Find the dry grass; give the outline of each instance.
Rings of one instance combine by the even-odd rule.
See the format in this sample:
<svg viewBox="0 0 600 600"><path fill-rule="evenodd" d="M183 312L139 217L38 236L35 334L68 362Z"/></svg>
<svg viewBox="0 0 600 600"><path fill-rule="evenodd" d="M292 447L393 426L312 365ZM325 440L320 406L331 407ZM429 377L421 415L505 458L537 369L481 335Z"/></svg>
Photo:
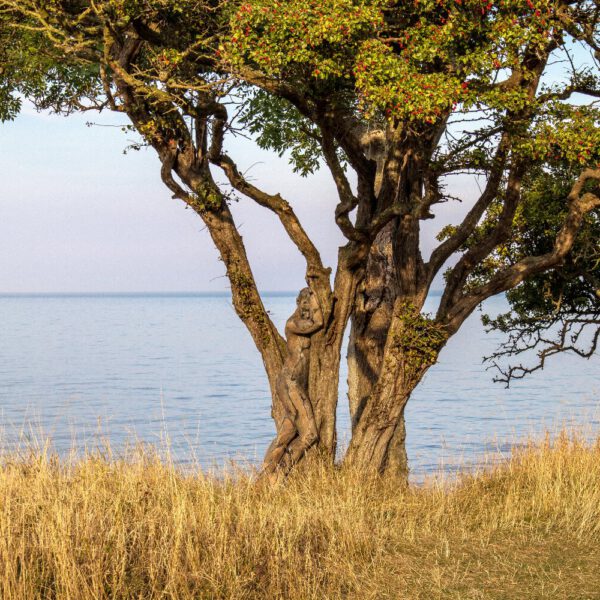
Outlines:
<svg viewBox="0 0 600 600"><path fill-rule="evenodd" d="M509 463L452 483L431 483L405 491L392 482L365 480L351 472L326 470L315 466L291 478L285 486L270 490L241 475L220 480L200 474L185 474L151 454L139 451L120 461L92 455L73 461L59 461L42 453L4 458L0 474L0 594L1 600L139 598L208 598L362 599L507 598L600 598L600 442L593 445L563 436L552 446L547 443L519 451Z"/></svg>

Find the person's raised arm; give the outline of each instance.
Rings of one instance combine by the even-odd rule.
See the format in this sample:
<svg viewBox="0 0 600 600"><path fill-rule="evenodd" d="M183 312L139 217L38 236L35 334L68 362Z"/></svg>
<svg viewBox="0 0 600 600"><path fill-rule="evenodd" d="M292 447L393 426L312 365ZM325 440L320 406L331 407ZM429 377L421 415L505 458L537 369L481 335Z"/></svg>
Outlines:
<svg viewBox="0 0 600 600"><path fill-rule="evenodd" d="M299 316L293 316L288 320L286 328L289 332L299 335L311 335L323 327L323 314L314 295L311 298L311 318L309 319L303 318Z"/></svg>

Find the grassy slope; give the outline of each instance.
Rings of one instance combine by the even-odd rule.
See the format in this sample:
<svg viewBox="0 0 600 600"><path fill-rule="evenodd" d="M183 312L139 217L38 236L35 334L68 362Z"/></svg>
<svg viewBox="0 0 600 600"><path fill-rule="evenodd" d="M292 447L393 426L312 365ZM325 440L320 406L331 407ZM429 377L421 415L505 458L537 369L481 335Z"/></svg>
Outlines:
<svg viewBox="0 0 600 600"><path fill-rule="evenodd" d="M551 447L547 444L522 451L507 464L452 484L431 484L404 491L392 482L367 481L345 471L327 472L316 467L299 474L277 489L266 489L241 475L224 482L200 475L185 475L154 457L139 454L118 462L91 456L66 464L37 454L27 458L5 457L0 472L0 597L4 600L46 598L211 598L326 599L441 598L600 598L600 443L589 445L564 438Z"/></svg>

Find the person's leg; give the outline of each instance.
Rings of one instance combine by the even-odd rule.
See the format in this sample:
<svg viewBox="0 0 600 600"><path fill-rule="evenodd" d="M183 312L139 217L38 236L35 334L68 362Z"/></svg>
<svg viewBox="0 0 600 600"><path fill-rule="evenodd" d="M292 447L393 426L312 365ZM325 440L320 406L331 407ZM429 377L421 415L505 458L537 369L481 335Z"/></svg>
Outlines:
<svg viewBox="0 0 600 600"><path fill-rule="evenodd" d="M296 427L289 417L286 416L283 421L274 442L269 449L263 464L263 471L268 472L272 472L276 468L290 443L298 433Z"/></svg>
<svg viewBox="0 0 600 600"><path fill-rule="evenodd" d="M318 439L318 433L312 407L308 398L302 389L293 381L288 387L289 397L296 411L295 427L298 433L298 437L289 444L286 460L286 468L289 469Z"/></svg>
<svg viewBox="0 0 600 600"><path fill-rule="evenodd" d="M267 450L263 463L262 473L270 473L274 472L281 460L289 444L296 436L298 432L295 425L296 408L291 401L289 393L287 372L283 371L279 376L276 386L278 397L285 410L285 415L280 427L278 428L277 435Z"/></svg>

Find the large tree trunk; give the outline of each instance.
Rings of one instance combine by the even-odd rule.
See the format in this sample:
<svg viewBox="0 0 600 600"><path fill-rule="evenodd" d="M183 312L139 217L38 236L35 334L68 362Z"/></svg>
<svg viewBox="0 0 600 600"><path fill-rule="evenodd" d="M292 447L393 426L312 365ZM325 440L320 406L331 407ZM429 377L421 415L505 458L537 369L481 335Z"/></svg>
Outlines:
<svg viewBox="0 0 600 600"><path fill-rule="evenodd" d="M370 251L363 279L357 290L348 355L349 404L352 421L352 438L346 460L359 468L399 476L406 479L408 475L404 411L413 389L418 385L427 369L435 362L447 336L442 328L420 313L426 296L426 284L420 276L418 263L409 264L407 246L418 246L418 239L412 238L412 222L397 220L388 224L378 235Z"/></svg>
<svg viewBox="0 0 600 600"><path fill-rule="evenodd" d="M377 237L370 251L363 281L357 291L348 350L348 396L353 435L353 446L360 444L365 436L357 428L359 424L364 425L362 418L365 408L370 401L375 387L381 376L384 354L389 331L392 320L394 303L400 292L398 288L393 253L393 237L398 228L395 223L390 223ZM381 465L386 470L404 476L408 474L407 457L405 446L406 432L404 421L404 407L412 390L397 390L399 396L395 399L397 415L392 418L394 425L383 436L389 438Z"/></svg>
<svg viewBox="0 0 600 600"><path fill-rule="evenodd" d="M367 400L379 376L385 344L391 321L394 302L397 292L394 279L394 275L391 239L394 229L391 222L377 237L370 251L363 279L357 289L352 317L348 353L348 398L353 431L359 420Z"/></svg>
<svg viewBox="0 0 600 600"><path fill-rule="evenodd" d="M354 428L352 439L344 462L367 472L374 472L398 477L407 481L409 471L406 447L406 433L404 411L411 394L419 381L404 381L404 377L398 374L396 366L383 367L378 383L374 387Z"/></svg>
<svg viewBox="0 0 600 600"><path fill-rule="evenodd" d="M348 463L365 471L371 471L399 476L405 480L408 476L408 466L405 445L406 435L404 417L404 410L412 392L430 366L435 363L446 338L444 330L438 325L423 316L401 298L396 298L378 375L368 397L363 400L362 410L355 420L352 439L346 458Z"/></svg>
<svg viewBox="0 0 600 600"><path fill-rule="evenodd" d="M406 321L406 316L419 314L427 293L427 285L419 248L419 222L414 215L407 214L392 220L378 233L369 250L363 277L357 289L348 352L348 395L352 426L352 437L347 459L363 468L392 473L405 477L408 473L407 456L405 447L406 431L404 420L404 409L412 390L421 377L407 362L402 350L394 342L394 330L412 327L411 318ZM405 153L387 152L385 144L374 158L377 163L377 175L374 185L378 213L382 212L394 205L408 205L423 192L422 171L415 157L419 154L417 145L407 147Z"/></svg>

